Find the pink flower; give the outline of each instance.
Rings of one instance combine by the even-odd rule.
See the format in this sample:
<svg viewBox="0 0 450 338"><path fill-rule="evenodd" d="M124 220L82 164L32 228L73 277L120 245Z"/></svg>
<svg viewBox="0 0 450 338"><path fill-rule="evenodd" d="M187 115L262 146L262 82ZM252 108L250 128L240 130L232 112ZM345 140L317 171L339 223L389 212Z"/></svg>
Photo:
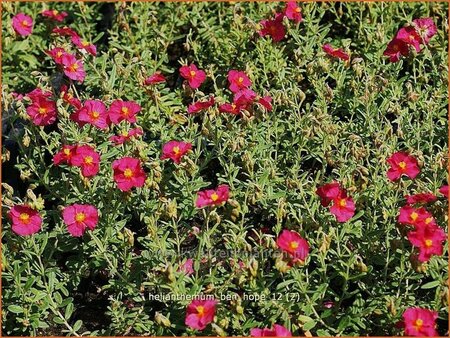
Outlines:
<svg viewBox="0 0 450 338"><path fill-rule="evenodd" d="M120 190L125 192L130 190L134 187L140 187L144 186L146 179L146 175L141 165L141 161L138 159L130 157L124 157L113 162L112 166L114 174L114 180Z"/></svg>
<svg viewBox="0 0 450 338"><path fill-rule="evenodd" d="M190 275L194 273L195 272L193 268L193 260L192 258L188 258L179 268L178 271L181 272L185 273L186 275Z"/></svg>
<svg viewBox="0 0 450 338"><path fill-rule="evenodd" d="M297 4L295 1L290 1L286 3L285 11L285 15L288 19L292 20L297 23L301 22L303 20L302 17L301 9Z"/></svg>
<svg viewBox="0 0 450 338"><path fill-rule="evenodd" d="M241 71L234 70L230 70L228 73L228 77L227 77L230 84L229 89L233 92L235 93L243 89L246 89L252 85L252 84L245 72Z"/></svg>
<svg viewBox="0 0 450 338"><path fill-rule="evenodd" d="M438 317L437 312L431 310L419 308L409 308L402 314L405 328L405 336L438 336L438 333L435 328L436 324L435 322Z"/></svg>
<svg viewBox="0 0 450 338"><path fill-rule="evenodd" d="M207 325L213 321L216 310L216 305L219 303L215 300L194 300L188 305L185 320L185 324L190 327L194 329L200 330L204 330Z"/></svg>
<svg viewBox="0 0 450 338"><path fill-rule="evenodd" d="M411 195L407 195L405 196L407 205L408 204L412 204L429 203L433 202L437 200L437 198L434 194L430 193L417 193L419 194Z"/></svg>
<svg viewBox="0 0 450 338"><path fill-rule="evenodd" d="M205 81L206 77L206 73L204 71L200 70L193 64L189 65L180 67L180 74L182 77L188 81L189 86L193 89L199 88L201 84Z"/></svg>
<svg viewBox="0 0 450 338"><path fill-rule="evenodd" d="M333 204L330 209L330 212L335 215L338 222L346 222L354 216L355 210L355 204L352 198L347 196L345 191L341 191L337 197L333 199Z"/></svg>
<svg viewBox="0 0 450 338"><path fill-rule="evenodd" d="M87 229L94 230L97 225L99 217L98 215L98 211L95 207L91 205L74 204L64 208L63 213L62 213L64 222L67 226L67 228L70 234L75 237L81 237Z"/></svg>
<svg viewBox="0 0 450 338"><path fill-rule="evenodd" d="M88 41L81 39L82 38L78 35L72 35L71 38L72 43L80 49L85 51L94 56L98 55L97 54L97 50L95 45L88 42Z"/></svg>
<svg viewBox="0 0 450 338"><path fill-rule="evenodd" d="M206 101L200 101L194 102L194 103L189 105L187 111L191 114L197 113L201 111L205 110L214 105L215 101L214 97L212 96Z"/></svg>
<svg viewBox="0 0 450 338"><path fill-rule="evenodd" d="M73 29L66 26L62 27L55 27L52 31L52 32L61 36L68 36L72 37L74 36L78 36L78 33L74 30Z"/></svg>
<svg viewBox="0 0 450 338"><path fill-rule="evenodd" d="M205 190L197 192L197 198L195 204L196 208L202 208L206 206L216 206L221 204L225 202L229 199L229 185L221 185L214 189Z"/></svg>
<svg viewBox="0 0 450 338"><path fill-rule="evenodd" d="M41 14L46 17L56 21L61 22L68 16L68 13L63 11L64 12L60 12L56 10L43 10Z"/></svg>
<svg viewBox="0 0 450 338"><path fill-rule="evenodd" d="M272 102L272 98L269 96L263 96L265 97L261 97L258 101L258 103L262 105L268 112L272 111L272 107L273 109L271 102Z"/></svg>
<svg viewBox="0 0 450 338"><path fill-rule="evenodd" d="M448 185L443 185L439 190L440 193L444 195L448 200L449 197L449 192Z"/></svg>
<svg viewBox="0 0 450 338"><path fill-rule="evenodd" d="M31 119L34 124L40 126L44 126L53 124L56 120L57 116L56 105L54 101L50 100L44 96L36 96L33 100L31 105L27 107L26 111L28 115Z"/></svg>
<svg viewBox="0 0 450 338"><path fill-rule="evenodd" d="M242 109L242 106L239 106L234 103L226 103L219 106L219 111L225 113L229 113L235 115L239 115Z"/></svg>
<svg viewBox="0 0 450 338"><path fill-rule="evenodd" d="M98 173L99 169L100 160L100 156L91 146L87 145L77 146L75 153L72 157L72 165L81 167L81 172L84 177L90 177L94 176Z"/></svg>
<svg viewBox="0 0 450 338"><path fill-rule="evenodd" d="M325 207L326 207L330 204L332 200L336 199L340 194L341 190L340 184L336 182L332 182L323 185L317 188L316 193L321 199L321 205Z"/></svg>
<svg viewBox="0 0 450 338"><path fill-rule="evenodd" d="M390 62L398 62L400 58L401 54L403 56L407 56L409 53L408 45L403 41L396 38L395 38L389 42L386 49L383 54L384 56L388 56L390 60Z"/></svg>
<svg viewBox="0 0 450 338"><path fill-rule="evenodd" d="M349 56L347 53L346 54L342 48L335 48L330 45L330 44L326 44L322 46L323 51L329 55L333 57L338 58L342 60L347 61L349 60Z"/></svg>
<svg viewBox="0 0 450 338"><path fill-rule="evenodd" d="M178 141L173 140L164 144L162 150L161 160L168 159L172 159L175 163L179 164L181 160L182 157L189 152L192 148L192 144L188 142Z"/></svg>
<svg viewBox="0 0 450 338"><path fill-rule="evenodd" d="M279 13L277 13L274 19L268 20L263 20L259 23L262 27L262 29L258 32L261 37L267 36L268 35L276 42L283 40L286 34L286 30L284 26L282 21L283 17L283 14Z"/></svg>
<svg viewBox="0 0 450 338"><path fill-rule="evenodd" d="M143 131L142 128L138 127L127 131L123 131L120 135L116 136L112 136L108 139L113 142L117 145L123 144L124 143L139 135L143 135Z"/></svg>
<svg viewBox="0 0 450 338"><path fill-rule="evenodd" d="M102 101L98 100L86 100L81 108L73 114L72 119L74 120L82 126L86 124L92 125L100 129L106 129L108 126L108 116L106 107Z"/></svg>
<svg viewBox="0 0 450 338"><path fill-rule="evenodd" d="M419 53L421 49L420 45L422 41L422 39L415 29L414 27L410 26L402 28L397 32L396 39L397 39L404 42L405 44L413 46L416 50Z"/></svg>
<svg viewBox="0 0 450 338"><path fill-rule="evenodd" d="M63 163L67 164L72 165L72 158L76 151L77 147L77 145L63 145L61 150L53 156L53 163L58 166Z"/></svg>
<svg viewBox="0 0 450 338"><path fill-rule="evenodd" d="M388 178L392 181L398 180L402 175L404 175L412 179L413 179L419 174L420 170L416 158L412 156L405 152L395 152L387 161L391 168L388 170L387 174Z"/></svg>
<svg viewBox="0 0 450 338"><path fill-rule="evenodd" d="M77 60L75 56L71 54L64 54L61 61L63 66L64 72L65 75L69 78L73 80L81 82L85 80L84 79L86 75L82 61L78 60Z"/></svg>
<svg viewBox="0 0 450 338"><path fill-rule="evenodd" d="M112 102L109 111L109 117L111 121L115 124L117 124L124 120L128 121L130 123L136 123L136 117L137 113L139 113L141 109L140 105L133 101L128 101L116 100Z"/></svg>
<svg viewBox="0 0 450 338"><path fill-rule="evenodd" d="M253 103L257 95L253 90L249 89L244 89L240 91L235 93L233 103L237 106L245 107Z"/></svg>
<svg viewBox="0 0 450 338"><path fill-rule="evenodd" d="M432 225L436 224L435 220L431 213L429 213L424 207L418 208L414 208L408 205L407 205L400 208L399 213L398 222L401 224L411 225L417 229L424 226Z"/></svg>
<svg viewBox="0 0 450 338"><path fill-rule="evenodd" d="M75 98L72 94L68 92L68 89L66 85L62 85L60 89L60 96L62 95L63 100L68 104L76 108L76 109L80 109L82 106L82 105L79 99Z"/></svg>
<svg viewBox="0 0 450 338"><path fill-rule="evenodd" d="M159 72L157 72L148 77L144 80L144 85L152 85L164 82L166 82L164 75Z"/></svg>
<svg viewBox="0 0 450 338"><path fill-rule="evenodd" d="M25 97L29 98L32 101L36 101L39 97L50 98L52 95L53 94L49 91L43 90L39 88L35 88L35 89L25 95Z"/></svg>
<svg viewBox="0 0 450 338"><path fill-rule="evenodd" d="M62 64L62 59L63 55L67 54L67 53L64 48L62 48L56 47L52 49L47 51L46 53L53 59L56 64Z"/></svg>
<svg viewBox="0 0 450 338"><path fill-rule="evenodd" d="M292 334L288 329L283 326L278 324L274 324L272 330L271 330L267 328L261 329L257 328L251 329L250 334L251 336L256 337L290 337L293 335Z"/></svg>
<svg viewBox="0 0 450 338"><path fill-rule="evenodd" d="M12 24L14 31L18 34L22 36L27 36L31 34L33 29L33 19L29 16L23 13L19 13L14 16L12 20Z"/></svg>
<svg viewBox="0 0 450 338"><path fill-rule="evenodd" d="M426 262L434 255L442 256L443 250L443 243L447 237L444 231L439 227L435 225L420 226L416 231L410 231L408 234L408 238L412 245L419 248L419 253L418 260L422 262Z"/></svg>
<svg viewBox="0 0 450 338"><path fill-rule="evenodd" d="M437 33L437 29L435 24L431 18L419 18L421 19L417 19L413 20L413 25L415 28L417 32L422 39L424 44L428 44L431 38Z"/></svg>
<svg viewBox="0 0 450 338"><path fill-rule="evenodd" d="M288 230L283 230L279 236L276 243L279 248L288 253L294 262L299 261L305 261L309 253L309 246L306 240L303 238L296 232Z"/></svg>
<svg viewBox="0 0 450 338"><path fill-rule="evenodd" d="M17 234L22 236L26 236L31 235L38 232L41 228L42 222L42 218L37 211L25 205L17 205L12 207L8 214L8 215L12 222L12 231Z"/></svg>

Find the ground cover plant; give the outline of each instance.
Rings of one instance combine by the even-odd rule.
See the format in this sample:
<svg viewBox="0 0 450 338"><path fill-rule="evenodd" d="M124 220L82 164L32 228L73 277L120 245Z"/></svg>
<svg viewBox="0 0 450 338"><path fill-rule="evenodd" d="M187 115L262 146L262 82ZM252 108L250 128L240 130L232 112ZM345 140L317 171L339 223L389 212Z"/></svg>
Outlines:
<svg viewBox="0 0 450 338"><path fill-rule="evenodd" d="M2 335L155 335L332 336L387 335L432 336L448 333L447 163L448 133L447 92L448 8L446 3L251 3L28 3L2 3Z"/></svg>

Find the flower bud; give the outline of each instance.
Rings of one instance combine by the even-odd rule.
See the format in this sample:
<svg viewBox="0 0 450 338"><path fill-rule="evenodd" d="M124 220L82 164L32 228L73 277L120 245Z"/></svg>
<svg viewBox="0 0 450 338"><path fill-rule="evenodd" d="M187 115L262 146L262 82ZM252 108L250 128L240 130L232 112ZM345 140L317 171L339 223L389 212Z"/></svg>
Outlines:
<svg viewBox="0 0 450 338"><path fill-rule="evenodd" d="M167 317L163 315L159 312L155 312L155 321L160 325L162 325L166 327L170 327L171 326L171 322L170 321Z"/></svg>

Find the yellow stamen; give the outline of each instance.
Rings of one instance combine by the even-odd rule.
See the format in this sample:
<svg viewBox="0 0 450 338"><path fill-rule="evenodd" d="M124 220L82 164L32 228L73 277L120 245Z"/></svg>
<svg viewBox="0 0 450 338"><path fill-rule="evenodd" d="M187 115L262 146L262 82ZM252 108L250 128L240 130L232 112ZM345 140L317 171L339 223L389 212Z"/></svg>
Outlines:
<svg viewBox="0 0 450 338"><path fill-rule="evenodd" d="M414 221L416 221L419 215L415 212L412 212L410 216L410 218Z"/></svg>
<svg viewBox="0 0 450 338"><path fill-rule="evenodd" d="M77 213L75 218L77 223L85 222L83 221L87 218L86 217L85 213L81 212Z"/></svg>
<svg viewBox="0 0 450 338"><path fill-rule="evenodd" d="M176 147L173 147L173 152L175 155L179 155L180 153L180 148L178 146L174 146Z"/></svg>
<svg viewBox="0 0 450 338"><path fill-rule="evenodd" d="M401 170L405 170L406 168L406 163L402 161L403 162L401 162L397 165L399 166Z"/></svg>
<svg viewBox="0 0 450 338"><path fill-rule="evenodd" d="M91 114L92 118L96 120L97 119L99 118L100 114L99 112L95 111L94 110Z"/></svg>
<svg viewBox="0 0 450 338"><path fill-rule="evenodd" d="M295 12L300 13L301 11L300 7L297 7L295 10Z"/></svg>
<svg viewBox="0 0 450 338"><path fill-rule="evenodd" d="M215 193L214 192L211 196L211 200L215 202L216 201L218 200L219 196Z"/></svg>
<svg viewBox="0 0 450 338"><path fill-rule="evenodd" d="M425 223L428 224L429 224L433 221L433 217L429 217L425 219Z"/></svg>
<svg viewBox="0 0 450 338"><path fill-rule="evenodd" d="M127 168L126 170L125 168L124 175L126 178L131 178L133 175L133 171L131 169Z"/></svg>
<svg viewBox="0 0 450 338"><path fill-rule="evenodd" d="M425 242L425 246L428 248L432 246L433 245L433 241L430 239L426 239Z"/></svg>
<svg viewBox="0 0 450 338"><path fill-rule="evenodd" d="M299 243L295 241L293 241L289 243L289 247L293 250L297 249L299 245Z"/></svg>
<svg viewBox="0 0 450 338"><path fill-rule="evenodd" d="M190 76L193 77L196 75L196 72L192 70L190 72Z"/></svg>
<svg viewBox="0 0 450 338"><path fill-rule="evenodd" d="M57 10L53 10L52 12L54 16L58 15L59 12Z"/></svg>
<svg viewBox="0 0 450 338"><path fill-rule="evenodd" d="M75 64L70 65L69 69L71 72L75 72L77 71L79 67L77 63L73 63Z"/></svg>
<svg viewBox="0 0 450 338"><path fill-rule="evenodd" d="M66 148L63 150L63 153L67 156L69 156L71 152L70 149Z"/></svg>
<svg viewBox="0 0 450 338"><path fill-rule="evenodd" d="M84 40L81 42L81 43L83 47L87 47L90 43Z"/></svg>
<svg viewBox="0 0 450 338"><path fill-rule="evenodd" d="M126 107L122 107L121 110L122 114L126 116L129 114L129 109Z"/></svg>
<svg viewBox="0 0 450 338"><path fill-rule="evenodd" d="M339 202L339 206L344 207L345 207L347 203L345 199L340 199Z"/></svg>
<svg viewBox="0 0 450 338"><path fill-rule="evenodd" d="M204 311L205 313L205 310L203 306L197 306L196 309L197 310L197 314L199 317L203 317L205 315Z"/></svg>
<svg viewBox="0 0 450 338"><path fill-rule="evenodd" d="M238 80L239 83L242 83L244 79L242 78L244 77L239 77Z"/></svg>
<svg viewBox="0 0 450 338"><path fill-rule="evenodd" d="M39 114L43 115L47 114L47 108L43 107L40 107L38 110Z"/></svg>
<svg viewBox="0 0 450 338"><path fill-rule="evenodd" d="M414 324L414 328L415 327L417 331L423 326L423 320L419 318L419 319L416 320Z"/></svg>
<svg viewBox="0 0 450 338"><path fill-rule="evenodd" d="M64 54L60 51L58 51L56 55L58 57L60 57Z"/></svg>
<svg viewBox="0 0 450 338"><path fill-rule="evenodd" d="M23 223L28 224L30 220L30 218L29 214L25 213L21 213L19 217L19 218Z"/></svg>
<svg viewBox="0 0 450 338"><path fill-rule="evenodd" d="M84 159L84 163L89 165L93 163L93 157L89 156L86 156Z"/></svg>
<svg viewBox="0 0 450 338"><path fill-rule="evenodd" d="M128 137L129 134L128 131L123 131L122 134L123 137Z"/></svg>
<svg viewBox="0 0 450 338"><path fill-rule="evenodd" d="M23 26L26 27L30 26L29 25L28 21L24 20L21 22L22 27Z"/></svg>

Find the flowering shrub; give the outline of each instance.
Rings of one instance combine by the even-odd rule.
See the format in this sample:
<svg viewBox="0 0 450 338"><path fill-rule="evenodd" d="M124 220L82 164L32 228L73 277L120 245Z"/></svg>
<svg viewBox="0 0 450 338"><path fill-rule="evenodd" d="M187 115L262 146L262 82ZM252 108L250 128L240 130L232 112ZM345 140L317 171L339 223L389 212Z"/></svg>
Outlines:
<svg viewBox="0 0 450 338"><path fill-rule="evenodd" d="M445 335L448 329L447 168L447 75L448 21L446 4L434 3L81 3L31 3L3 2L2 189L2 319L4 335L223 335L268 336L401 335L416 336Z"/></svg>

